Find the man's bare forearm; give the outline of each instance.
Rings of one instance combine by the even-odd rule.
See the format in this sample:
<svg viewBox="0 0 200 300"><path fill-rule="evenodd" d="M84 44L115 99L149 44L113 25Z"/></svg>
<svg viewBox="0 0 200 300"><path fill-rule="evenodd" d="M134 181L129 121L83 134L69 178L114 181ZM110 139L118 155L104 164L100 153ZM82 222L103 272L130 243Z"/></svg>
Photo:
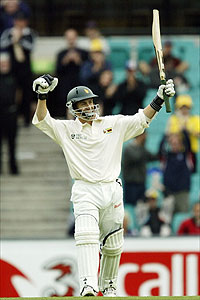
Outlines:
<svg viewBox="0 0 200 300"><path fill-rule="evenodd" d="M36 111L36 114L39 121L42 121L45 117L47 113L47 111L46 100L38 100Z"/></svg>
<svg viewBox="0 0 200 300"><path fill-rule="evenodd" d="M150 105L149 105L145 107L143 111L146 117L149 117L147 118L152 119L156 112Z"/></svg>
<svg viewBox="0 0 200 300"><path fill-rule="evenodd" d="M25 60L25 56L24 51L20 44L19 43L15 43L13 47L14 51L14 54L16 59L19 63L23 63Z"/></svg>

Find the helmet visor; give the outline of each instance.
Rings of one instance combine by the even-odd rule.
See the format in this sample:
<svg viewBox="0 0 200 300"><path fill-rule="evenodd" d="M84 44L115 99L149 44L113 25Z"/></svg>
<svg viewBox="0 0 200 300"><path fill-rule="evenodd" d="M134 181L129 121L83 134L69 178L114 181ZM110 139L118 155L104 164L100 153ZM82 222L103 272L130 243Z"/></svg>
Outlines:
<svg viewBox="0 0 200 300"><path fill-rule="evenodd" d="M69 107L71 113L74 117L78 117L79 118L87 121L91 121L97 119L99 117L99 113L100 109L99 104L93 104L88 110L88 105L85 109L84 107L77 109L73 109L73 107L71 104Z"/></svg>

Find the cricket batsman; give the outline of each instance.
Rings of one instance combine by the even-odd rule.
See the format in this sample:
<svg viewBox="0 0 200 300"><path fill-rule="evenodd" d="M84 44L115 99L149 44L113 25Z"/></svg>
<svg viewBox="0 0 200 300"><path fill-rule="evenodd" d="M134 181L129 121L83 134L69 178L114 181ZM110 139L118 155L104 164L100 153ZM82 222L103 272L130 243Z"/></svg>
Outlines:
<svg viewBox="0 0 200 300"><path fill-rule="evenodd" d="M69 170L71 176L74 181L72 188L71 199L73 206L75 218L75 233L74 235L77 247L80 291L80 296L96 296L100 290L105 297L116 297L118 269L123 246L123 223L124 213L122 184L119 178L123 143L143 133L146 128L148 127L156 113L161 109L164 102L163 98L164 91L169 98L175 95L173 80L168 80L165 85L160 85L156 96L148 106L138 111L135 115L115 115L99 117L99 106L94 101L97 96L87 86L78 86L74 88L68 93L66 105L74 117L74 120L57 120L51 117L47 109L48 93L54 90L59 80L47 74L36 79L33 83L33 90L37 93L38 101L36 111L32 123L50 137L62 148ZM101 253L100 264L100 273L98 279L99 257L99 244Z"/></svg>

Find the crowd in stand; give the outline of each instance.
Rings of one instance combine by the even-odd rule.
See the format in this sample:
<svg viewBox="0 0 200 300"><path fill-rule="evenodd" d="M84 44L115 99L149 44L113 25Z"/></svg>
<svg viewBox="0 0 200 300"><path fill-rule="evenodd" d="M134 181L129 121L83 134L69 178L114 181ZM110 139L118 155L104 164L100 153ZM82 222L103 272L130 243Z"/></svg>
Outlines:
<svg viewBox="0 0 200 300"><path fill-rule="evenodd" d="M23 116L24 125L28 127L30 125L31 117L31 104L33 101L32 85L31 54L33 48L36 35L34 31L29 27L30 9L28 5L24 2L16 0L9 1L7 0L1 2L0 11L0 30L1 34L0 43L0 81L1 87L0 104L1 108L0 113L0 172L1 170L1 161L2 141L4 137L7 139L9 151L9 166L11 174L19 174L19 171L16 158L16 142L18 122L17 121L19 114Z"/></svg>
<svg viewBox="0 0 200 300"><path fill-rule="evenodd" d="M166 68L167 77L174 79L176 88L175 111L169 118L157 153L152 153L146 148L145 143L148 132L142 134L124 146L122 165L122 177L124 185L124 198L125 208L129 206L134 211L136 220L138 220L138 235L146 236L157 235L166 236L172 233L170 224L175 213L191 211L189 195L191 187L191 176L197 172L197 165L198 141L200 134L199 116L190 114L194 99L189 96L190 85L184 72L189 68L188 63L173 55L173 45L169 41L164 44L164 60ZM54 117L71 119L66 108L66 95L74 86L85 85L92 89L94 93L99 95L98 102L101 109L101 115L113 114L116 106L120 114L134 114L141 108L149 88L157 88L160 84L156 62L154 56L150 62L127 60L124 66L126 76L124 80L118 84L113 81L114 68L109 60L110 49L106 40L102 35L95 21L89 21L85 27L85 44L82 49L78 44L79 35L75 28L67 28L64 34L66 47L55 54L56 66L54 74L60 80L57 90L49 100L51 113ZM2 141L5 136L8 142L9 164L11 174L20 174L16 158L16 141L19 116L23 121L23 125L29 127L32 115L31 106L34 101L32 90L33 76L31 66L31 55L37 36L36 32L29 25L31 11L27 3L17 0L6 0L1 3L0 10L1 14L0 21L1 46L0 51L0 86L1 90L0 103L0 173L1 171L1 156ZM178 234L200 234L199 202L193 208L194 215L180 226ZM156 161L160 163L160 172L162 179L154 180L151 187L147 190L147 162ZM127 212L124 220L125 234L132 235L137 234L129 230L129 216Z"/></svg>

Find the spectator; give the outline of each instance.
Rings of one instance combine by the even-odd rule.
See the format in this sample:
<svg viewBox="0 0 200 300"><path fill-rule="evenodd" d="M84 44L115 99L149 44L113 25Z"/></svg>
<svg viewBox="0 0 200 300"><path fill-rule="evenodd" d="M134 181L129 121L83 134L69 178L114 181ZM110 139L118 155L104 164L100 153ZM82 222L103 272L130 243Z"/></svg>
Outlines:
<svg viewBox="0 0 200 300"><path fill-rule="evenodd" d="M146 188L146 165L148 162L158 160L158 155L152 153L145 148L146 136L145 132L138 136L125 146L123 153L122 162L122 175L124 186L124 200L125 204L130 204L136 206L139 199L144 199L144 195Z"/></svg>
<svg viewBox="0 0 200 300"><path fill-rule="evenodd" d="M161 162L161 167L163 171L163 181L165 189L165 195L168 196L170 195L174 197L174 213L179 212L188 212L189 194L190 188L191 166L188 159L190 152L190 143L188 135L186 131L179 133L172 133L164 136L160 144L160 148L159 150Z"/></svg>
<svg viewBox="0 0 200 300"><path fill-rule="evenodd" d="M166 64L167 60L168 62L169 60L172 65L172 69L178 74L182 74L187 70L189 66L187 62L183 61L179 58L175 57L172 52L173 50L173 46L171 42L170 41L166 41L164 44L163 51L163 55L164 63ZM149 64L143 61L140 62L140 69L144 75L148 75L151 71L154 68L158 69L157 64L157 60L155 56L154 58L150 60Z"/></svg>
<svg viewBox="0 0 200 300"><path fill-rule="evenodd" d="M54 110L53 114L57 116L64 117L66 116L66 96L71 89L75 86L80 85L79 73L82 65L88 58L88 52L82 49L77 46L78 37L78 33L75 29L71 28L66 30L64 35L66 40L67 48L61 51L57 54L56 63L56 73L59 80L58 93L58 98Z"/></svg>
<svg viewBox="0 0 200 300"><path fill-rule="evenodd" d="M178 235L200 235L200 202L198 202L193 205L193 217L190 218L185 220L181 223L179 228L178 231Z"/></svg>
<svg viewBox="0 0 200 300"><path fill-rule="evenodd" d="M166 59L167 61L170 57L173 67L177 73L183 73L187 70L189 66L187 62L181 60L181 59L174 56L172 52L173 48L172 42L168 41L167 40L164 44L163 50L163 54L164 62L164 64ZM151 62L150 64L152 67L156 66L157 68L157 61L155 57Z"/></svg>
<svg viewBox="0 0 200 300"><path fill-rule="evenodd" d="M98 94L99 96L100 101L97 102L100 104L101 112L100 114L103 115L111 115L114 107L114 102L113 95L116 90L117 86L113 83L113 72L110 70L105 70L100 74L98 82L91 87L95 94Z"/></svg>
<svg viewBox="0 0 200 300"><path fill-rule="evenodd" d="M107 55L110 53L110 48L106 40L103 36L97 24L94 20L91 20L87 22L85 28L85 34L88 39L87 42L87 46L86 46L88 50L91 49L92 44L97 42L98 43L100 44L103 52Z"/></svg>
<svg viewBox="0 0 200 300"><path fill-rule="evenodd" d="M145 84L140 80L136 78L136 74L137 66L135 61L129 60L126 64L126 79L120 84L118 86L114 95L115 103L120 105L121 108L119 113L124 115L133 114L137 113L139 108L143 107L143 101L146 95L147 88Z"/></svg>
<svg viewBox="0 0 200 300"><path fill-rule="evenodd" d="M15 13L14 26L11 28L6 30L2 33L1 40L1 48L7 50L10 54L12 59L13 67L13 71L16 77L18 86L21 89L22 95L20 111L23 115L25 124L25 126L29 126L30 122L31 114L31 104L33 96L32 90L32 82L31 59L31 52L33 48L35 39L35 34L32 29L28 28L28 20L26 14L22 12Z"/></svg>
<svg viewBox="0 0 200 300"><path fill-rule="evenodd" d="M90 55L89 60L84 63L81 68L80 73L80 79L82 84L90 87L98 82L100 74L104 71L107 70L111 70L111 63L106 60L105 52L104 54L103 50L100 42L96 40L91 43Z"/></svg>
<svg viewBox="0 0 200 300"><path fill-rule="evenodd" d="M5 30L14 26L14 18L16 13L20 11L21 12L25 13L28 19L30 16L30 8L26 2L17 0L2 0L0 6L0 34Z"/></svg>
<svg viewBox="0 0 200 300"><path fill-rule="evenodd" d="M196 172L197 158L197 154L199 150L200 125L200 116L198 115L193 115L191 114L192 102L192 98L188 95L179 95L176 99L175 105L176 109L175 114L171 115L171 116L168 121L167 128L167 132L170 133L179 133L183 130L186 130L189 136L190 140L191 148L191 152L193 167L193 173Z"/></svg>
<svg viewBox="0 0 200 300"><path fill-rule="evenodd" d="M0 95L0 108L1 106L0 113L0 174L2 171L2 165L1 167L2 159L2 144L4 137L8 143L9 162L10 174L19 174L16 158L16 146L17 124L17 116L16 93L16 82L14 77L11 71L11 60L8 52L1 52L0 57L0 88L1 92Z"/></svg>
<svg viewBox="0 0 200 300"><path fill-rule="evenodd" d="M162 236L169 236L171 232L171 229L169 225L165 221L162 217L161 212L160 214L160 209L158 206L157 200L158 198L158 194L156 190L150 189L148 190L147 190L145 194L146 198L147 214L146 220L140 230L140 235L145 236L159 235Z"/></svg>
<svg viewBox="0 0 200 300"><path fill-rule="evenodd" d="M182 93L188 92L190 85L183 73L178 73L174 67L173 58L170 56L165 58L165 69L166 77L169 78L173 78L175 85L176 90L178 95ZM158 73L157 65L156 67L152 67L152 68L148 76L149 76L149 82L150 88L155 88L158 86L156 85L160 83L159 71Z"/></svg>

